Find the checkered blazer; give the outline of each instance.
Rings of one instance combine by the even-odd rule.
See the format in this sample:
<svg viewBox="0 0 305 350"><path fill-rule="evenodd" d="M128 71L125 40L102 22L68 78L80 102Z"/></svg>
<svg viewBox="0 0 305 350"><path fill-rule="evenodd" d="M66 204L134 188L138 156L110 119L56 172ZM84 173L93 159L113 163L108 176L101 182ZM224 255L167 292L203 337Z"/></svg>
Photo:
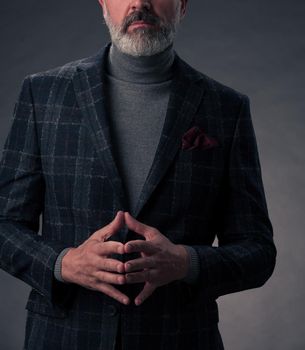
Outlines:
<svg viewBox="0 0 305 350"><path fill-rule="evenodd" d="M26 305L27 313L24 349L31 350L54 349L109 350L113 347L119 321L124 349L169 350L224 349L217 327L219 319L216 299L223 295L262 286L273 273L276 257L272 225L269 219L263 186L257 145L250 114L249 97L193 69L176 54L174 64L175 72L165 121L154 159L142 190L134 216L139 220L156 228L173 242L192 246L200 257L200 275L197 284L175 281L159 288L140 306L120 304L102 293L71 284L62 283L54 278L54 264L59 253L66 247L77 246L86 240L91 234L111 221L118 210L128 210L123 184L115 162L105 106L105 97L103 67L111 43L107 43L97 54L45 72L30 75L25 78L15 108L10 131L5 143L0 168L0 263L3 270L28 284L32 288ZM199 127L208 138L216 140L213 147L183 149L182 144L183 135L193 127ZM135 233L124 227L112 239L124 242L136 238ZM143 284L118 286L132 298L142 289ZM217 235L219 247L211 246ZM126 261L128 256L117 256ZM42 217L40 233L40 213Z"/></svg>

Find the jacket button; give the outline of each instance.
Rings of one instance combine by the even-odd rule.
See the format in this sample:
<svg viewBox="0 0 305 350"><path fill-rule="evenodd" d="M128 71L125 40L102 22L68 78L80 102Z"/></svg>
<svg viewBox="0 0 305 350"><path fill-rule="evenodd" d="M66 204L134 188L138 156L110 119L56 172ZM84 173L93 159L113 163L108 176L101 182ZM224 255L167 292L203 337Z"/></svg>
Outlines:
<svg viewBox="0 0 305 350"><path fill-rule="evenodd" d="M114 316L118 313L118 309L117 308L115 305L108 305L108 313L110 316Z"/></svg>

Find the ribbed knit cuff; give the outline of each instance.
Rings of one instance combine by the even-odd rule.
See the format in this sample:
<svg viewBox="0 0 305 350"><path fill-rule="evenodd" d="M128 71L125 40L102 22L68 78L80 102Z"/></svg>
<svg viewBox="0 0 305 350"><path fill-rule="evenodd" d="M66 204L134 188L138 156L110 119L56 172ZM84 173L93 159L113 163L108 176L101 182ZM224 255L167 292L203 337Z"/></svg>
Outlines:
<svg viewBox="0 0 305 350"><path fill-rule="evenodd" d="M200 268L200 264L199 257L195 249L190 246L184 245L183 246L187 249L189 256L189 269L187 275L181 280L183 281L190 284L194 284L197 280L199 275Z"/></svg>
<svg viewBox="0 0 305 350"><path fill-rule="evenodd" d="M61 268L62 260L65 255L71 248L72 247L68 247L68 248L63 249L58 256L55 263L54 270L54 275L57 280L64 283L68 284L69 283L64 280L63 279L61 273Z"/></svg>

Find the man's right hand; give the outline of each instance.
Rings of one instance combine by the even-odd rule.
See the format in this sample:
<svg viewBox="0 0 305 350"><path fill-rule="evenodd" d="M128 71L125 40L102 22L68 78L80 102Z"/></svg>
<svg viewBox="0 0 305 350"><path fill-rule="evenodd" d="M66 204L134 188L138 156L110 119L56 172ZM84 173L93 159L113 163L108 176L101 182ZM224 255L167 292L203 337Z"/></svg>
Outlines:
<svg viewBox="0 0 305 350"><path fill-rule="evenodd" d="M105 242L109 237L117 232L125 224L123 211L118 211L112 222L95 232L83 243L76 248L71 248L65 255L62 260L62 266L61 271L62 277L66 282L78 284L88 289L100 291L109 296L126 305L130 302L129 298L110 284L126 284L124 263L118 260L107 257L113 253L120 254L124 254L124 244L120 242L110 241Z"/></svg>

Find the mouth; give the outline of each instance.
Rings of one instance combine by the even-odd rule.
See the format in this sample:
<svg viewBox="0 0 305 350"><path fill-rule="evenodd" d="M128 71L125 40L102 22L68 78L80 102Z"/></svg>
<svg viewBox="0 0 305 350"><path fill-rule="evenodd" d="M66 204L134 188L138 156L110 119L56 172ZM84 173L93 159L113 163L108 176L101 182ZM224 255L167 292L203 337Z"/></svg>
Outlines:
<svg viewBox="0 0 305 350"><path fill-rule="evenodd" d="M148 22L142 21L134 21L136 22L132 22L129 27L139 28L140 27L151 27L155 25L153 24Z"/></svg>

